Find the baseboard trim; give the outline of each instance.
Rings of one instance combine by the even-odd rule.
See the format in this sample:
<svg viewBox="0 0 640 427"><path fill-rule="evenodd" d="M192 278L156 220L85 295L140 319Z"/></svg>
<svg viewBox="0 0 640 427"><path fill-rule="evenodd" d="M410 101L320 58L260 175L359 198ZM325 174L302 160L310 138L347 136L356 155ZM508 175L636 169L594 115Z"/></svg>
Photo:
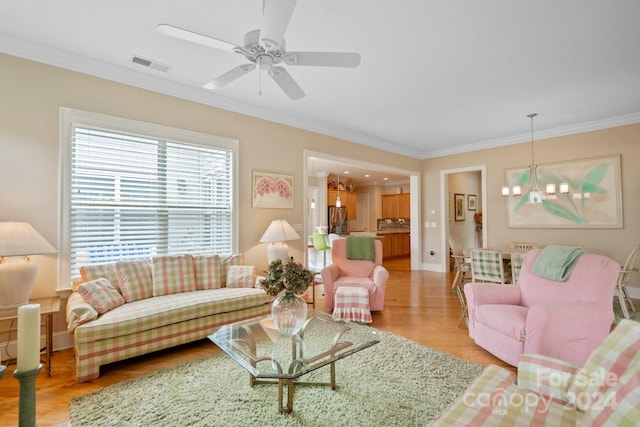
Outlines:
<svg viewBox="0 0 640 427"><path fill-rule="evenodd" d="M56 332L52 335L53 342L53 352L60 350L71 348L73 347L73 339L72 335L64 331ZM0 350L1 360L4 361L10 359L15 359L17 355L17 340L13 340L6 343L2 343ZM40 341L41 343L41 348L44 348L46 342L46 338L43 334Z"/></svg>

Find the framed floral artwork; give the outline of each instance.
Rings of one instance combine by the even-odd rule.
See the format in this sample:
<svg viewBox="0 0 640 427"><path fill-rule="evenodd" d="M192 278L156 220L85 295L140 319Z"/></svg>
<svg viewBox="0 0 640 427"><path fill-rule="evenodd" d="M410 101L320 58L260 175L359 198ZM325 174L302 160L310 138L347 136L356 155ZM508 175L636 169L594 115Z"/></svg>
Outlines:
<svg viewBox="0 0 640 427"><path fill-rule="evenodd" d="M542 202L537 204L527 203L527 197L506 197L508 226L512 228L623 228L621 178L621 155L615 155L538 165L537 180L544 190L548 184L555 184L557 189L561 183L566 183L569 191L565 194L559 193L543 198ZM529 168L506 169L506 183L510 186L517 184L521 185L525 192L530 180L530 172Z"/></svg>
<svg viewBox="0 0 640 427"><path fill-rule="evenodd" d="M252 207L259 208L294 209L293 199L294 195L293 175L289 175L256 171L252 171Z"/></svg>
<svg viewBox="0 0 640 427"><path fill-rule="evenodd" d="M454 193L454 205L455 221L464 221L465 219L465 195L456 193L455 195Z"/></svg>
<svg viewBox="0 0 640 427"><path fill-rule="evenodd" d="M477 196L472 194L468 194L467 197L467 209L470 211L476 211L477 200Z"/></svg>

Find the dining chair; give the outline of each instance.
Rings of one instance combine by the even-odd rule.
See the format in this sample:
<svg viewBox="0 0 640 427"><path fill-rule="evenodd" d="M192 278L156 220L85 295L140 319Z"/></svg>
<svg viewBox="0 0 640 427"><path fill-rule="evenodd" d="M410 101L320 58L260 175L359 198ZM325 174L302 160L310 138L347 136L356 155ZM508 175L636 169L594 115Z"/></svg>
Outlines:
<svg viewBox="0 0 640 427"><path fill-rule="evenodd" d="M519 275L521 269L524 256L526 252L512 252L510 255L511 277L511 283L518 284Z"/></svg>
<svg viewBox="0 0 640 427"><path fill-rule="evenodd" d="M470 250L472 282L488 282L504 284L505 282L505 278L502 255L499 250L476 248Z"/></svg>
<svg viewBox="0 0 640 427"><path fill-rule="evenodd" d="M451 286L451 292L455 292L459 300L461 307L461 316L457 324L458 328L463 321L467 322L467 304L462 287L466 281L470 280L471 265L467 258L464 256L462 246L457 238L453 235L449 235L449 241L451 252L451 256L454 260L456 267L456 274Z"/></svg>
<svg viewBox="0 0 640 427"><path fill-rule="evenodd" d="M631 273L638 271L638 262L640 259L640 245L632 250L625 263L622 267L619 274L617 282L617 289L618 298L623 314L626 319L629 319L629 307L634 312L636 312L636 308L633 302L629 296L626 287L630 279Z"/></svg>
<svg viewBox="0 0 640 427"><path fill-rule="evenodd" d="M451 251L451 256L454 260L456 268L456 274L452 283L451 288L452 293L457 287L462 286L466 280L470 280L471 265L469 261L469 258L464 256L462 246L457 238L453 235L449 235L449 243Z"/></svg>
<svg viewBox="0 0 640 427"><path fill-rule="evenodd" d="M510 242L509 247L510 247L512 251L510 252L521 252L525 253L533 249L537 249L538 248L538 244L533 242Z"/></svg>

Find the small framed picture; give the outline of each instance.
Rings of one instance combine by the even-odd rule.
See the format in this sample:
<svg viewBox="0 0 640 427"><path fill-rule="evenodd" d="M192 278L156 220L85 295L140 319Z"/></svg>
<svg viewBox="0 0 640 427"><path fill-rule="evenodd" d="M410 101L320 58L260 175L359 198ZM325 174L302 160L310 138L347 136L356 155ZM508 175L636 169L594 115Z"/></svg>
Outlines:
<svg viewBox="0 0 640 427"><path fill-rule="evenodd" d="M464 207L465 201L465 195L456 193L455 195L454 193L454 203L455 221L464 221L465 219L465 211Z"/></svg>
<svg viewBox="0 0 640 427"><path fill-rule="evenodd" d="M477 196L475 195L470 194L468 195L467 196L467 209L470 211L476 211L477 200Z"/></svg>

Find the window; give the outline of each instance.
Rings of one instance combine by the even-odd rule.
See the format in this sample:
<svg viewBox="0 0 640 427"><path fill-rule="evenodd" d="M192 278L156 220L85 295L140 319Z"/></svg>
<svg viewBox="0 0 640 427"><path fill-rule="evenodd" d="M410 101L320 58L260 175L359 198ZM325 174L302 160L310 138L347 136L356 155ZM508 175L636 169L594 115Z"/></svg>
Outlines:
<svg viewBox="0 0 640 427"><path fill-rule="evenodd" d="M237 214L233 215L237 142L217 137L73 110L63 109L63 182L63 239L68 240L63 246L69 252L62 256L69 263L61 271L61 284L69 283L69 278L78 276L81 265L176 254L230 254L235 252Z"/></svg>

